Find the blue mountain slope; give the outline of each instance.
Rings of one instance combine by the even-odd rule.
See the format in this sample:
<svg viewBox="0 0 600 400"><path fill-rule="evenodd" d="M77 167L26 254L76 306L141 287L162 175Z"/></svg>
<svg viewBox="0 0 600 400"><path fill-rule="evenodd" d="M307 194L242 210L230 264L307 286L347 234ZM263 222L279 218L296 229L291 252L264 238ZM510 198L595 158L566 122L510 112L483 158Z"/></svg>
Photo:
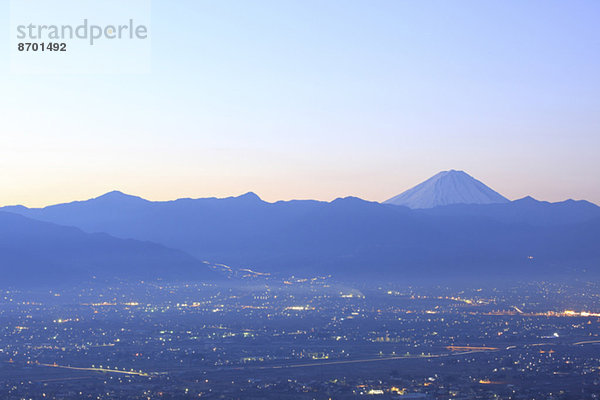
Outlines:
<svg viewBox="0 0 600 400"><path fill-rule="evenodd" d="M0 286L29 286L70 284L95 277L96 280L125 279L147 280L156 279L213 279L217 276L203 264L194 258L178 250L169 249L161 245L133 240L118 239L103 233L95 234L85 233L78 229L30 219L23 216L0 211Z"/></svg>
<svg viewBox="0 0 600 400"><path fill-rule="evenodd" d="M589 221L600 217L600 207L592 203L585 201L566 200L562 202L552 203L536 200L530 197L525 198L506 203L481 205L473 205L457 204L437 207L419 211L425 214L433 216L475 217L488 218L505 223L518 224L528 224L542 226L547 226L567 224L572 224Z"/></svg>
<svg viewBox="0 0 600 400"><path fill-rule="evenodd" d="M267 203L253 194L224 199L184 199L166 202L152 202L126 195L114 194L96 199L38 209L12 209L27 216L61 224L76 226L88 232L106 232L117 237L151 241L182 250L199 258L241 266L250 266L266 271L300 275L331 274L352 278L363 277L383 279L504 276L521 277L528 275L540 277L582 269L599 272L600 248L598 244L600 221L598 207L585 203L570 202L555 205L527 200L501 204L448 206L422 210L412 210L406 207L368 202L357 198L338 199L332 202L302 201Z"/></svg>

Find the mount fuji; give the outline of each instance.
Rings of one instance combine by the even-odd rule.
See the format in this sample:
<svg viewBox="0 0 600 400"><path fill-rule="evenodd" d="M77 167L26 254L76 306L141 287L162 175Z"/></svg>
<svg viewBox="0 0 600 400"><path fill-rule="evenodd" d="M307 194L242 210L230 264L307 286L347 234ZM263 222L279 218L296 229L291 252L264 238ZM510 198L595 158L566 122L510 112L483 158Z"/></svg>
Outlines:
<svg viewBox="0 0 600 400"><path fill-rule="evenodd" d="M451 170L440 172L422 183L396 196L391 198L384 203L388 204L399 205L408 207L412 209L425 209L454 204L485 204L508 203L509 200L484 184L463 171Z"/></svg>

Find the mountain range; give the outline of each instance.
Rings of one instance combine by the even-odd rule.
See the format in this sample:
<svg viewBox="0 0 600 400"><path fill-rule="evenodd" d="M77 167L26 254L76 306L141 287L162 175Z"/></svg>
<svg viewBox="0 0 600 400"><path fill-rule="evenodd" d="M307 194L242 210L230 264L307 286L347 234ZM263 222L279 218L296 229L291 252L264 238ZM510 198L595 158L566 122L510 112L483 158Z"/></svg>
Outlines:
<svg viewBox="0 0 600 400"><path fill-rule="evenodd" d="M11 237L11 226L0 217L0 238L14 241L3 247L12 249L11 262L18 266L20 251L25 254L32 234L37 247L48 251L22 260L45 267L86 265L86 272L100 269L108 275L131 270L130 276L184 277L191 271L190 279L211 279L213 273L198 260L205 260L277 274L302 276L331 275L344 279L400 280L461 279L523 279L584 274L600 276L600 207L586 201L543 202L530 198L510 201L463 172L449 171L397 197L409 201L411 208L390 202L378 203L350 197L327 202L304 200L265 202L253 193L223 199L209 198L154 202L115 191L93 199L39 208L16 206L1 208L3 218L21 218L20 223L26 222L20 237ZM79 239L93 244L70 255L69 251ZM56 229L67 229L70 235L51 233ZM51 237L59 242L44 241L44 235ZM93 262L85 259L88 252Z"/></svg>
<svg viewBox="0 0 600 400"><path fill-rule="evenodd" d="M198 280L219 278L216 274L196 259L181 251L167 248L156 243L127 239L119 239L104 233L85 233L79 229L31 219L12 213L0 212L0 284L4 286L42 286L49 285L53 287L67 285L83 281L136 280L154 280L159 279L176 280L189 279Z"/></svg>

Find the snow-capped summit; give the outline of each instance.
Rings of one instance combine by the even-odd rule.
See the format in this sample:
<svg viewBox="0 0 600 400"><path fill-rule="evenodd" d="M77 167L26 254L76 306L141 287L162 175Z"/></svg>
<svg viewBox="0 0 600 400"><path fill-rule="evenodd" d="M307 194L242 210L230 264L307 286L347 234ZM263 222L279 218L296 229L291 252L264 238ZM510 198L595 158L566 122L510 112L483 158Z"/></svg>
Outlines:
<svg viewBox="0 0 600 400"><path fill-rule="evenodd" d="M509 200L479 181L462 171L452 170L441 172L418 185L384 202L390 204L406 206L413 209L431 208L444 205L457 204L480 204L503 203L508 202Z"/></svg>

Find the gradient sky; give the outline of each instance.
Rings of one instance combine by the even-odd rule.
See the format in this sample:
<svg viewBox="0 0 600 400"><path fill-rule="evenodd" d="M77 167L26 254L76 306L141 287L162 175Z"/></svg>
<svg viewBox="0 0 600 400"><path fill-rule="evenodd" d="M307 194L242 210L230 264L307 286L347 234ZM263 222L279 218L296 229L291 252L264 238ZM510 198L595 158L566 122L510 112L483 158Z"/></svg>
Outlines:
<svg viewBox="0 0 600 400"><path fill-rule="evenodd" d="M297 0L249 1L153 0L152 5L152 73L132 75L26 75L10 73L8 55L0 62L0 204L42 205L93 197L114 189L156 200L184 197L228 196L254 191L268 201L296 198L330 199L351 195L382 202L442 170L462 169L511 199L530 195L543 200L586 199L600 204L600 1L467 1ZM9 34L0 35L0 54L9 54ZM9 25L6 5L0 11L0 25Z"/></svg>

